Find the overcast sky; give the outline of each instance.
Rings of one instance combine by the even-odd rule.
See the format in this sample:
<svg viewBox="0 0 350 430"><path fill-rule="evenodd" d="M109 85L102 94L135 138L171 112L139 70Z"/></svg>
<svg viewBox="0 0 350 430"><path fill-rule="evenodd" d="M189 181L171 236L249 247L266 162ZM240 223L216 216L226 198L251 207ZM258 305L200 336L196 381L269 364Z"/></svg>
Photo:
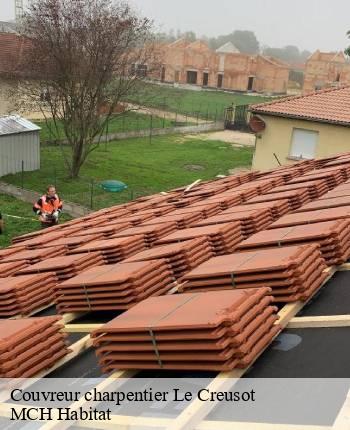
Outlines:
<svg viewBox="0 0 350 430"><path fill-rule="evenodd" d="M300 49L342 50L347 44L346 33L350 28L350 0L344 0L204 0L130 0L144 15L154 19L156 26L166 31L170 29L185 31L192 30L196 32L198 36L204 35L215 36L229 33L237 29L251 30L255 32L261 44L276 47L281 47L287 45L297 45ZM0 0L0 20L14 19L14 0Z"/></svg>

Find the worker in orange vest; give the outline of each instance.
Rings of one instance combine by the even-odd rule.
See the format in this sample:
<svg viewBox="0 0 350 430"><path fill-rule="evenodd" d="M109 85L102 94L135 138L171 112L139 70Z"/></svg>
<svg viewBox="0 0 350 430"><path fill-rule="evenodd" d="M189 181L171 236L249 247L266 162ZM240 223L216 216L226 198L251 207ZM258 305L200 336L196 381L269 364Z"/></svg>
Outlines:
<svg viewBox="0 0 350 430"><path fill-rule="evenodd" d="M38 215L41 222L43 228L51 227L58 224L58 219L63 207L63 204L56 192L55 186L51 185L47 187L46 194L41 197L33 206L33 211Z"/></svg>

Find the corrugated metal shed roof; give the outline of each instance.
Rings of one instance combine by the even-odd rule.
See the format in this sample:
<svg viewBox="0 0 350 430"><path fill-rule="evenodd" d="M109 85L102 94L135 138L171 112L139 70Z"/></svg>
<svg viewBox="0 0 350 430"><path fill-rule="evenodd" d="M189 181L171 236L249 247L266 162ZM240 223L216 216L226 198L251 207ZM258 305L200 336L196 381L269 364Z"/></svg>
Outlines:
<svg viewBox="0 0 350 430"><path fill-rule="evenodd" d="M38 131L42 129L35 124L17 115L10 116L0 117L0 136L4 135L21 133L34 131Z"/></svg>

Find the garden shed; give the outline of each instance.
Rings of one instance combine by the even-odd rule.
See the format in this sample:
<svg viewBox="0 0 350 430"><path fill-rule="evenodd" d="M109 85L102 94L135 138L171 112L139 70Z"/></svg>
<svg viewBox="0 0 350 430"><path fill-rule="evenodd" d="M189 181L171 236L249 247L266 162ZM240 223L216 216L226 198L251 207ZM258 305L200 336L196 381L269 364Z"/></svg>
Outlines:
<svg viewBox="0 0 350 430"><path fill-rule="evenodd" d="M16 173L22 171L33 171L40 168L40 127L25 119L16 115L0 117L0 177L12 173Z"/></svg>

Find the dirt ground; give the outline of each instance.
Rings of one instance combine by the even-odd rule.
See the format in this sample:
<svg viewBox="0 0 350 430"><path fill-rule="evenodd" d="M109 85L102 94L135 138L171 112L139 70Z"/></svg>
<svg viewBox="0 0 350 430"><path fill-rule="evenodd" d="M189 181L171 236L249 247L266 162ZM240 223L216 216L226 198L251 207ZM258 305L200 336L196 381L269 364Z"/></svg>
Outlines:
<svg viewBox="0 0 350 430"><path fill-rule="evenodd" d="M221 131L217 131L213 132L196 134L186 135L185 137L194 139L207 140L217 140L232 144L237 147L244 146L249 146L254 147L255 143L255 135L248 133L243 133L238 131L226 130Z"/></svg>

